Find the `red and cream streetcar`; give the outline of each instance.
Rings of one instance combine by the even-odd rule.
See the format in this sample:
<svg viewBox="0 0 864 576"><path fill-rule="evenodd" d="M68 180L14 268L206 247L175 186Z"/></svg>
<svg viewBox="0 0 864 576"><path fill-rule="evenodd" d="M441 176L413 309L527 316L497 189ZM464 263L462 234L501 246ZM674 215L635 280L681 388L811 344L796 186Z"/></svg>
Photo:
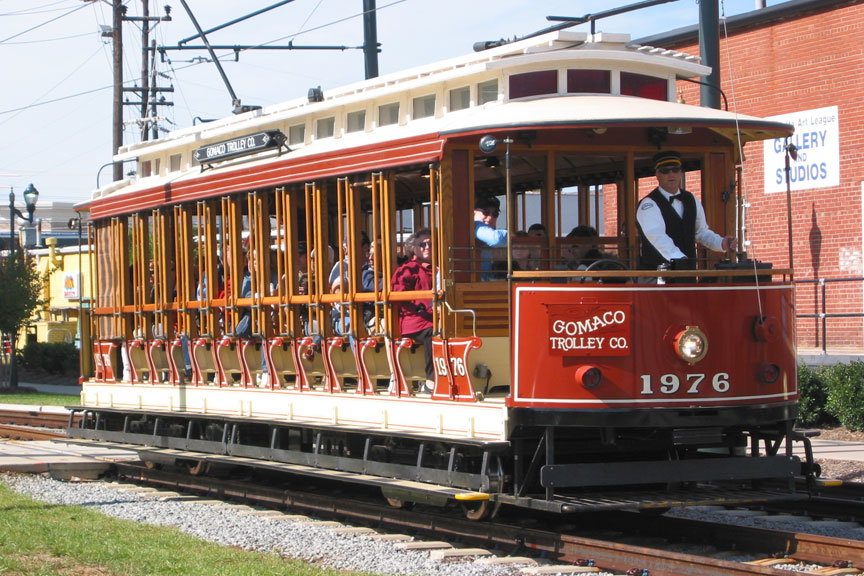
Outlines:
<svg viewBox="0 0 864 576"><path fill-rule="evenodd" d="M137 176L96 190L90 202L95 304L92 310L96 374L85 380L79 408L87 417L69 436L140 445L147 460L175 462L201 473L211 463L257 466L378 486L391 502L462 503L470 517L481 518L502 504L561 512L752 501L772 497L765 481L791 481L806 468L792 453L797 405L794 294L791 269L748 259L746 253L699 252L695 269L640 270L636 202L655 185L652 157L663 149L680 152L686 188L698 196L711 229L742 239L741 149L749 142L789 137L790 125L677 102L676 79L704 77L710 70L687 54L633 44L627 35L559 31L169 133L164 139L123 147L115 161L137 161ZM411 232L429 229L433 288L420 291L393 291L391 282ZM424 343L399 333L398 307L427 301L432 320L433 390L425 391ZM509 232L507 246L489 249L476 239L472 213L479 200L495 197L502 210L499 226ZM603 255L589 266L573 266L570 257L588 246ZM570 234L579 225L599 231L593 238ZM364 263L378 281L363 291Z"/></svg>

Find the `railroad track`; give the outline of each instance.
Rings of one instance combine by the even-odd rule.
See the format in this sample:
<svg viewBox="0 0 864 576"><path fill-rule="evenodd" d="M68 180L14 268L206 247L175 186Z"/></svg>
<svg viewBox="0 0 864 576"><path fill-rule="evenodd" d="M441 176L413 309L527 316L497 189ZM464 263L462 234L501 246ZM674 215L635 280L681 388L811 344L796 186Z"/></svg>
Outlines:
<svg viewBox="0 0 864 576"><path fill-rule="evenodd" d="M69 424L69 412L62 409L51 409L34 406L33 409L0 409L0 437L18 440L50 440L66 437L65 429Z"/></svg>
<svg viewBox="0 0 864 576"><path fill-rule="evenodd" d="M397 509L386 506L372 493L361 499L362 491L352 487L350 497L342 485L337 497L325 485L315 492L266 486L259 481L192 476L180 472L152 469L139 465L117 464L117 470L122 477L176 491L181 491L260 506L304 512L320 519L334 519L354 525L419 534L425 539L458 541L461 545L482 547L510 555L543 557L563 564L592 566L617 573L633 573L705 575L732 574L776 574L769 564L799 562L826 567L843 565L842 571L824 573L855 574L861 572L847 566L864 566L864 542L774 530L724 525L710 522L622 512L610 514L557 517L541 516L529 520L523 510L518 518L503 517L493 522L472 522L454 514L444 514L438 509ZM720 556L731 551L759 562L733 561L700 553L678 552L682 544L710 543ZM590 527L590 537L583 536L573 527L574 523ZM657 534L662 534L665 545L657 542ZM607 534L602 539L595 534Z"/></svg>
<svg viewBox="0 0 864 576"><path fill-rule="evenodd" d="M34 406L33 409L0 409L0 423L7 424L15 424L25 426L35 426L47 428L55 428L59 429L66 428L69 424L69 412L63 408L57 407L46 407ZM76 414L75 422L77 423L80 419L80 414Z"/></svg>
<svg viewBox="0 0 864 576"><path fill-rule="evenodd" d="M809 499L796 502L775 502L765 504L760 508L766 512L788 514L823 519L834 519L842 521L858 522L864 520L864 501L843 496L814 495Z"/></svg>
<svg viewBox="0 0 864 576"><path fill-rule="evenodd" d="M859 521L864 520L864 483L858 482L847 482L840 485L817 486L812 492L809 499L793 501L779 501L764 503L751 508L773 513L790 514L815 518L832 519L847 521ZM803 481L796 483L796 491L807 493L807 484Z"/></svg>
<svg viewBox="0 0 864 576"><path fill-rule="evenodd" d="M11 424L4 424L0 423L0 438L6 438L14 440L51 440L65 438L66 436L65 430L61 429Z"/></svg>
<svg viewBox="0 0 864 576"><path fill-rule="evenodd" d="M129 479L171 489L277 508L289 508L358 525L422 534L424 538L456 540L464 544L494 548L505 554L542 556L566 564L590 564L608 571L640 573L645 569L654 574L775 574L769 565L732 561L700 554L682 553L656 545L656 535L662 534L665 540L693 544L700 542L725 549L746 552L765 563L798 561L829 567L833 565L844 566L834 574L861 573L846 566L864 567L864 542L776 530L725 525L712 522L623 512L578 517L577 522L592 526L587 536L560 524L574 521L575 517L542 517L529 524L504 517L494 522L470 522L457 515L443 515L438 509L409 511L385 506L377 492L368 494L367 500L359 500L346 497L345 486L315 491L287 491L283 488L269 487L257 481L190 475L184 472L150 469L142 465L116 464L118 473ZM0 412L0 422L12 421L16 424L0 424L0 435L33 439L56 439L65 436L64 430L45 426L68 426L68 415L35 411L4 411ZM822 488L813 502L833 500L833 506L848 513L851 506L859 506L863 487ZM593 536L601 532L610 536L600 539ZM806 514L814 515L812 506Z"/></svg>

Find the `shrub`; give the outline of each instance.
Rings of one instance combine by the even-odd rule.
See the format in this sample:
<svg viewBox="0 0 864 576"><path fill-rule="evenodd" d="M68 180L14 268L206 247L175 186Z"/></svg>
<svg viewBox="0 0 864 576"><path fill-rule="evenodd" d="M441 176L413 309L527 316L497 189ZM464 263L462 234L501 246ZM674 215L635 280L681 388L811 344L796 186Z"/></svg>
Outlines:
<svg viewBox="0 0 864 576"><path fill-rule="evenodd" d="M827 394L826 410L848 429L854 431L864 430L864 362L854 361L848 364L839 364L831 366L824 366L819 369L819 377L825 382Z"/></svg>
<svg viewBox="0 0 864 576"><path fill-rule="evenodd" d="M826 385L820 376L820 372L814 370L803 363L799 363L798 369L799 412L798 423L804 426L813 426L836 423L836 419L826 411L827 394Z"/></svg>
<svg viewBox="0 0 864 576"><path fill-rule="evenodd" d="M73 344L60 342L56 343L30 342L23 349L21 356L22 366L31 369L41 369L52 374L69 374L78 372L78 351Z"/></svg>

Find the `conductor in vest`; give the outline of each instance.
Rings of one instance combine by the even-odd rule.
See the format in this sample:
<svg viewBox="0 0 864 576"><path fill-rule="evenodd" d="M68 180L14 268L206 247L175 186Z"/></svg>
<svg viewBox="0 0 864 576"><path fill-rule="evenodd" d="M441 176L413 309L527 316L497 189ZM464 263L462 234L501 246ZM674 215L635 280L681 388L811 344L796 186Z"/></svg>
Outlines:
<svg viewBox="0 0 864 576"><path fill-rule="evenodd" d="M653 161L658 187L640 201L637 208L637 222L641 236L640 270L656 270L661 264L667 264L673 269L692 269L693 265L680 265L687 262L695 264L696 242L714 251L724 252L737 249L737 239L733 236L720 236L708 227L703 207L693 194L681 188L682 176L682 165L680 153L670 150L655 154Z"/></svg>

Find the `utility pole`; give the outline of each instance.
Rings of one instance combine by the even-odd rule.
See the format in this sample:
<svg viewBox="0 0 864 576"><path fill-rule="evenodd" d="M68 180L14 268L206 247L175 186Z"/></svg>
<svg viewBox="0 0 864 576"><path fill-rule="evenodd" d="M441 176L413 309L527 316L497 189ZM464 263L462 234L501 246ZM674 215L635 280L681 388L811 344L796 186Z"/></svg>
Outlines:
<svg viewBox="0 0 864 576"><path fill-rule="evenodd" d="M142 44L141 57L141 87L123 88L123 92L135 93L139 100L123 104L139 108L141 140L146 142L151 136L154 140L158 138L157 105L173 105L173 102L159 101L156 96L160 92L173 92L173 87L165 88L159 88L156 84L155 61L155 41L151 43L150 38L151 22L159 23L172 20L169 6L165 5L165 15L161 17L150 17L149 0L142 0L142 15L138 17L133 16L123 17L123 21L138 21L142 23L141 27L142 31L141 40Z"/></svg>
<svg viewBox="0 0 864 576"><path fill-rule="evenodd" d="M117 154L123 143L123 83L122 60L122 23L125 10L121 0L113 0L113 28L112 32L113 54L113 74L114 78L113 101L113 155ZM123 177L123 162L114 162L113 167L113 181L120 181Z"/></svg>
<svg viewBox="0 0 864 576"><path fill-rule="evenodd" d="M366 79L375 78L379 76L378 65L378 56L379 47L377 39L377 21L376 0L363 0L364 46L363 44L365 67L365 75Z"/></svg>
<svg viewBox="0 0 864 576"><path fill-rule="evenodd" d="M150 111L151 117L155 119L158 115L157 111L157 107L160 103L157 99L156 95L161 89L157 88L156 56L157 52L156 47L156 42L154 39L151 43L151 56L150 66L151 82L150 97L149 99L151 108ZM150 126L152 133L152 139L158 139L158 134L159 128L158 123L154 120ZM165 105L173 105L173 102L164 102ZM169 90L173 93L173 85Z"/></svg>
<svg viewBox="0 0 864 576"><path fill-rule="evenodd" d="M704 107L720 109L720 92L721 82L719 44L719 9L717 0L699 0L699 33L700 55L702 64L710 66L712 71L705 80L707 85L703 84L700 88L700 104Z"/></svg>
<svg viewBox="0 0 864 576"><path fill-rule="evenodd" d="M150 76L148 68L149 64L148 50L150 25L149 18L149 0L142 0L142 18L143 16L141 39L141 98L140 117L143 119L148 117L148 101ZM141 127L141 137L142 141L148 140L148 125L145 121Z"/></svg>

